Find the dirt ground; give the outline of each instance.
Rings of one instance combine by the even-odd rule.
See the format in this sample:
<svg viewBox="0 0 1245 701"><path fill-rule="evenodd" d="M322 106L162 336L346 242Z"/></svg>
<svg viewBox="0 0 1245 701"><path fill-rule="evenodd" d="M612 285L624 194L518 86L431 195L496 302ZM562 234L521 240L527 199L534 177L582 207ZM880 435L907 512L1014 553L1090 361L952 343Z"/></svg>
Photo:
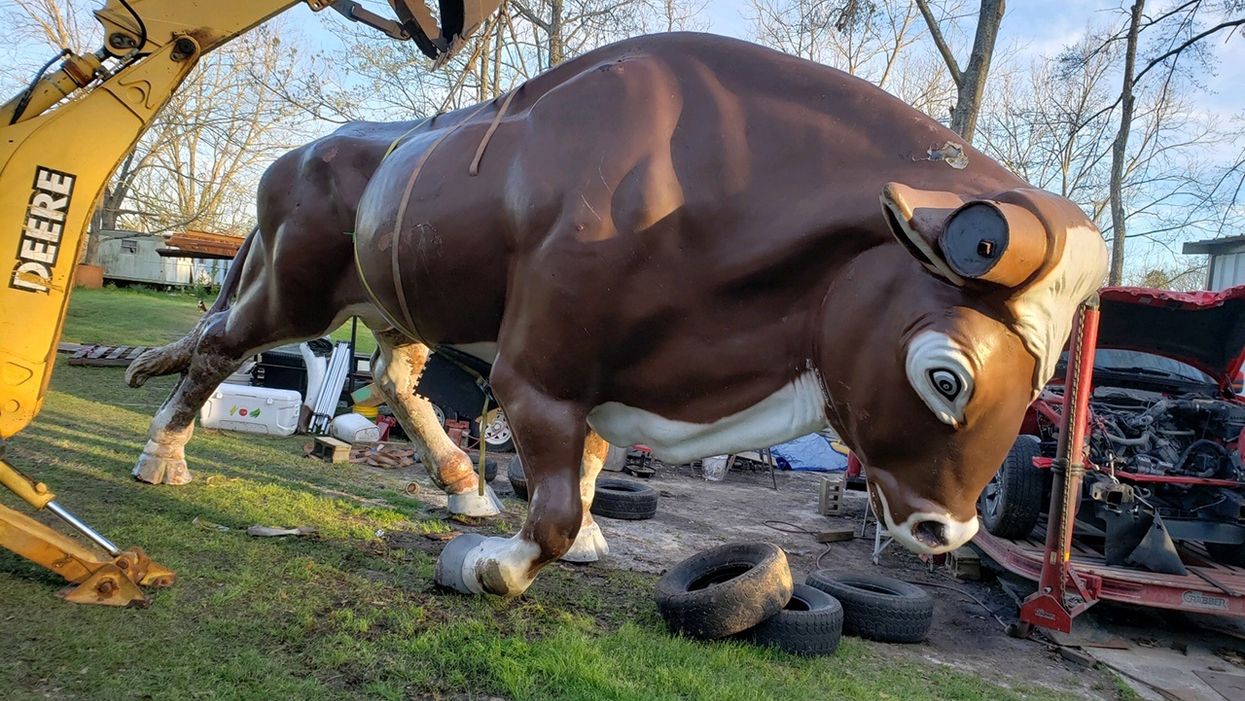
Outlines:
<svg viewBox="0 0 1245 701"><path fill-rule="evenodd" d="M815 532L841 527L860 528L866 505L865 493L848 490L843 517L825 517L817 514L817 486L822 476L813 473L777 471L775 491L768 472L734 468L721 483L705 481L697 468L661 466L649 483L660 492L657 517L643 522L598 518L611 550L609 556L596 564L573 566L591 570L622 569L659 574L677 562L702 550L731 541L760 540L780 545L786 551L796 582L820 566L836 570L873 569L900 579L958 589L927 587L935 600L935 622L928 641L918 645L880 645L889 654L991 676L998 670L1007 670L1008 676L1089 699L1119 699L1115 677L1106 671L1090 669L1062 658L1054 647L1040 642L1007 637L1002 624L966 594L977 597L1005 622L1015 621L1015 602L997 583L953 580L946 567L933 569L896 544L885 549L876 568L870 561L873 548L873 524L866 537L822 546L809 534L780 532L762 523L768 520L781 520L780 528L800 528ZM492 485L501 497L514 495L504 475L508 456L497 456L502 467ZM524 504L508 498L506 522L515 526L520 523ZM422 488L419 496L440 507L444 501L431 488ZM411 477L426 487L429 483L418 467L393 477Z"/></svg>

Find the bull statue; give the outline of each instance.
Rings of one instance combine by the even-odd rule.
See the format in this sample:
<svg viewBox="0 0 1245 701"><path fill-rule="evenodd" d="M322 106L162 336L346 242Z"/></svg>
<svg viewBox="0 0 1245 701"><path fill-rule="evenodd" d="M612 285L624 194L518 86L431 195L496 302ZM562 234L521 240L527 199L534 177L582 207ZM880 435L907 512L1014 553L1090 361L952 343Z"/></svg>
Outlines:
<svg viewBox="0 0 1245 701"><path fill-rule="evenodd" d="M493 101L411 125L353 125L277 161L260 185L259 218L232 307L222 303L186 338L137 361L130 380L190 369L156 420L136 473L150 482L185 473L183 447L198 404L247 354L278 343L322 334L347 314L358 314L378 334L378 385L428 458L424 462L459 511L481 513L496 507L490 494L478 498L465 457L436 430L429 406L410 392L430 348L450 346L492 362L491 382L511 425L532 492L528 521L511 539L465 534L448 543L437 564L437 581L463 592L517 596L552 559L593 560L607 549L588 508L607 445L647 444L668 463L771 445L832 425L864 463L871 500L893 537L917 553L947 553L976 533L975 500L1010 448L1028 404L1052 374L1078 305L1097 289L1106 272L1106 247L1092 223L1073 203L1029 185L934 121L872 85L833 69L736 40L695 33L635 38L579 56Z"/></svg>

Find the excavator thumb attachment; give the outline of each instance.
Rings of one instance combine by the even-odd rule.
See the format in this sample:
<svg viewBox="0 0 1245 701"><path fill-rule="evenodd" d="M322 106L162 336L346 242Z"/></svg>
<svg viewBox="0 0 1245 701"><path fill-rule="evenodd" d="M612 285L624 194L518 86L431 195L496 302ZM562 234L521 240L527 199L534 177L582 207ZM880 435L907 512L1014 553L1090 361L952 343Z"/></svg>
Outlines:
<svg viewBox="0 0 1245 701"><path fill-rule="evenodd" d="M150 602L140 587L165 587L174 584L175 573L155 563L139 547L121 550L56 502L54 494L42 483L30 479L0 459L0 482L36 509L44 509L51 512L94 542L103 553L87 547L40 522L4 506L0 506L0 546L13 552L61 576L73 585L61 592L61 596L70 602L123 606L145 606Z"/></svg>
<svg viewBox="0 0 1245 701"><path fill-rule="evenodd" d="M4 506L0 506L0 545L65 578L71 585L58 594L67 600L76 603L134 607L143 607L151 603L141 587L165 587L173 584L176 577L172 571L155 563L138 547L118 551L117 556L99 554L37 521Z"/></svg>

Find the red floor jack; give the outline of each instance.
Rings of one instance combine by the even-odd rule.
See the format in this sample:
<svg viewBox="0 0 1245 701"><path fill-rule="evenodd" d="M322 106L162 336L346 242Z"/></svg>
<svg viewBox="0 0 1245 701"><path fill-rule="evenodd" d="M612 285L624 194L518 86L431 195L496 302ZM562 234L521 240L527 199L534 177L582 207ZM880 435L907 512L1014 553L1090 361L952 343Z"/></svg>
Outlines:
<svg viewBox="0 0 1245 701"><path fill-rule="evenodd" d="M1044 555L1038 590L1022 603L1019 616L1021 622L1015 633L1026 636L1034 625L1070 633L1073 619L1099 601L1103 582L1099 576L1074 570L1071 565L1073 529L1079 504L1086 457L1086 439L1099 318L1099 302L1096 295L1079 309L1069 348L1064 388L1065 403L1058 437L1056 458L1052 464L1052 486Z"/></svg>

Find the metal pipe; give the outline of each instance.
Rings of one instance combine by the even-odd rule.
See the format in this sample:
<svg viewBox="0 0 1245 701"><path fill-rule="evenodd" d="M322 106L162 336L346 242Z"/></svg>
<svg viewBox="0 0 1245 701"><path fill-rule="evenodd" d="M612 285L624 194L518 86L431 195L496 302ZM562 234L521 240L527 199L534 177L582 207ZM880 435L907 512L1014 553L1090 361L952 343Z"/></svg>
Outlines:
<svg viewBox="0 0 1245 701"><path fill-rule="evenodd" d="M111 556L116 557L121 555L121 550L107 538L97 532L55 501L51 501L45 507L64 521L73 528L103 549Z"/></svg>

